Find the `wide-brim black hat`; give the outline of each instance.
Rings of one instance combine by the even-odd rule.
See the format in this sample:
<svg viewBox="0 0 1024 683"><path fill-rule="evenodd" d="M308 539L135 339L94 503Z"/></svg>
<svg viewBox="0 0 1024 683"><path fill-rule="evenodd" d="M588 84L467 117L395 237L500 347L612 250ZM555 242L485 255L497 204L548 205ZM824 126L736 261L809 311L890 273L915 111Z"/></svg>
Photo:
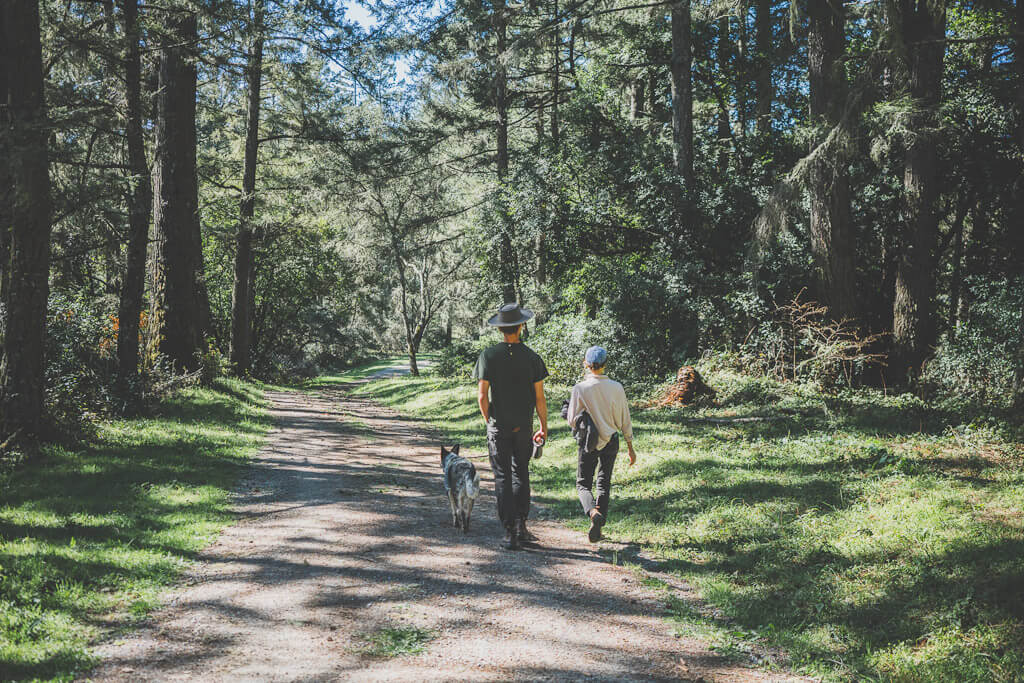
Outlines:
<svg viewBox="0 0 1024 683"><path fill-rule="evenodd" d="M487 322L488 325L501 327L518 325L526 322L534 316L533 312L520 307L518 303L507 303L500 307L497 315L491 317Z"/></svg>

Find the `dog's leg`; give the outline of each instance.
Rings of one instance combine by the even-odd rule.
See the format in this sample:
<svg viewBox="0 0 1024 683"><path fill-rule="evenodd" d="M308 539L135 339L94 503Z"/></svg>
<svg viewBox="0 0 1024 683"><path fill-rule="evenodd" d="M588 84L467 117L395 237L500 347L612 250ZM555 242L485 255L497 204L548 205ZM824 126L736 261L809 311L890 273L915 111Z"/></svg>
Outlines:
<svg viewBox="0 0 1024 683"><path fill-rule="evenodd" d="M455 528L459 528L459 523L456 510L456 504L455 497L452 491L449 488L448 495L451 508L453 525Z"/></svg>
<svg viewBox="0 0 1024 683"><path fill-rule="evenodd" d="M468 533L468 531L471 514L475 501L474 499L470 498L467 503L464 515L463 527L462 529L464 533Z"/></svg>

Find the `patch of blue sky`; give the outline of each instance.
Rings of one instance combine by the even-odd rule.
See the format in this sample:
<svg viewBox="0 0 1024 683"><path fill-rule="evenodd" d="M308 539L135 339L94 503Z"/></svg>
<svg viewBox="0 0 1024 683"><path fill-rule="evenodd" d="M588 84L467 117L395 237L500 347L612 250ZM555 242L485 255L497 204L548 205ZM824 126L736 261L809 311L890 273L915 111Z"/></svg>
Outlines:
<svg viewBox="0 0 1024 683"><path fill-rule="evenodd" d="M366 6L356 0L343 0L346 17L360 25L365 30L370 31L378 27L378 21ZM411 70L412 60L410 56L400 55L394 58L396 82L401 82L407 79Z"/></svg>

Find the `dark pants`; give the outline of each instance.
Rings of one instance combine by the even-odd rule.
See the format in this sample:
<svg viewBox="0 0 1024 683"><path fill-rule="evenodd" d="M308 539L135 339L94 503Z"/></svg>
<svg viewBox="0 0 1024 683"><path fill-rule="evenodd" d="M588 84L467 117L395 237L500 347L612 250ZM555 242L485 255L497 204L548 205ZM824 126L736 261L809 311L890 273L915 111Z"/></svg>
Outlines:
<svg viewBox="0 0 1024 683"><path fill-rule="evenodd" d="M577 492L585 513L589 516L592 509L597 508L601 514L607 518L609 505L613 466L619 449L619 443L618 434L615 434L603 448L597 451L584 452L583 447L579 448L577 479ZM596 468L596 487L593 483Z"/></svg>
<svg viewBox="0 0 1024 683"><path fill-rule="evenodd" d="M521 519L525 520L529 513L531 496L529 476L529 463L532 456L532 432L527 426L515 431L497 428L492 425L487 430L489 454L494 478L499 520L506 529L513 527Z"/></svg>

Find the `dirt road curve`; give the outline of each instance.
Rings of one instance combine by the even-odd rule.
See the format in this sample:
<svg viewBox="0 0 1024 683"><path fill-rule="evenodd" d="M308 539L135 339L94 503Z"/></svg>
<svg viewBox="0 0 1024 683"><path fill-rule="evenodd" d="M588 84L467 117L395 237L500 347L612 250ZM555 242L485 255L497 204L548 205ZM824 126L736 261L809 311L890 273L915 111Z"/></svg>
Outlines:
<svg viewBox="0 0 1024 683"><path fill-rule="evenodd" d="M96 653L104 663L90 675L93 680L311 681L332 680L707 680L740 681L794 680L791 676L748 669L725 662L698 642L673 637L669 623L660 617L664 598L644 587L634 573L606 562L582 536L552 522L533 522L541 548L518 552L498 550L499 532L487 459L475 459L485 484L468 536L453 529L439 474L439 441L415 422L404 420L373 404L347 398L341 391L315 397L294 393L271 393L276 427L238 491L240 522L226 530L201 556L201 563L145 626L129 636L101 645ZM423 628L430 636L422 653L389 658L368 655L365 637L385 629Z"/></svg>

